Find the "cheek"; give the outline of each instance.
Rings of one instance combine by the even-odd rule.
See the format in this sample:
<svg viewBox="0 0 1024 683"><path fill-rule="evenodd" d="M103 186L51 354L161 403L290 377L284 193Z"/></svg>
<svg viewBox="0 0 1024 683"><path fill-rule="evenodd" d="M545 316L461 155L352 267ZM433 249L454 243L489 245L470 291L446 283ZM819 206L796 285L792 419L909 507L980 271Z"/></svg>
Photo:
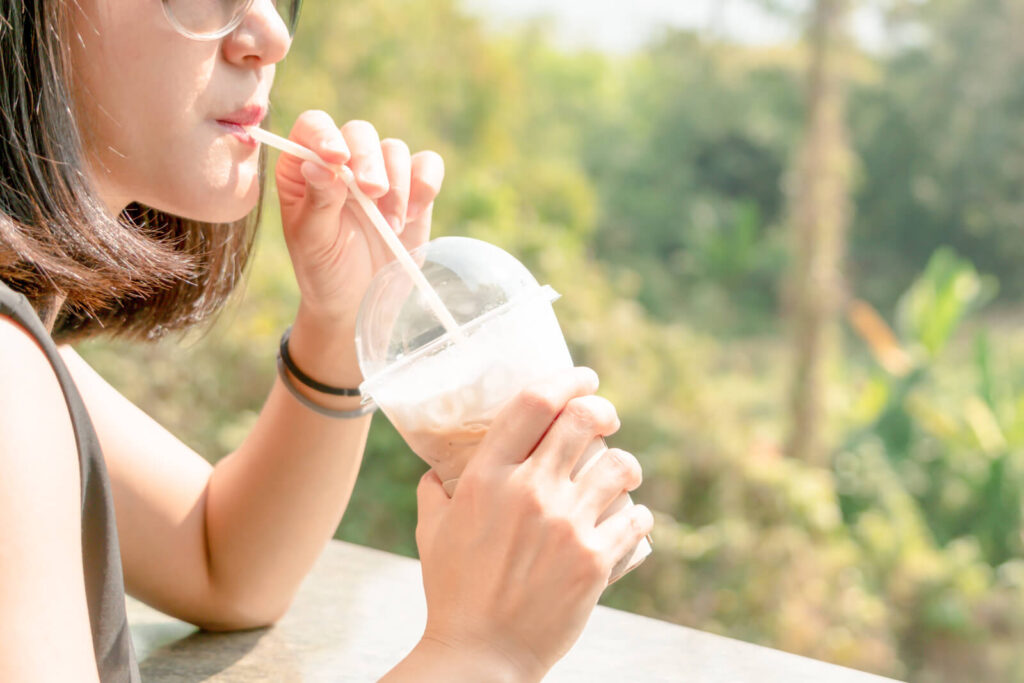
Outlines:
<svg viewBox="0 0 1024 683"><path fill-rule="evenodd" d="M148 188L168 187L166 162L185 153L196 159L204 158L195 138L200 128L198 99L209 80L215 59L209 55L183 52L180 45L166 39L162 32L128 31L123 21L111 19L103 24L101 32L83 34L90 37L74 52L75 96L80 125L97 182L117 187L118 193L140 199ZM194 165L191 174L197 173Z"/></svg>
<svg viewBox="0 0 1024 683"><path fill-rule="evenodd" d="M97 2L85 2L88 9L76 14L79 20L75 27L76 34L72 56L76 87L76 99L83 110L92 135L121 154L126 154L167 127L167 111L172 97L178 100L180 108L189 107L187 84L181 82L182 73L187 69L181 52L164 26L159 3L134 2L130 3Z"/></svg>

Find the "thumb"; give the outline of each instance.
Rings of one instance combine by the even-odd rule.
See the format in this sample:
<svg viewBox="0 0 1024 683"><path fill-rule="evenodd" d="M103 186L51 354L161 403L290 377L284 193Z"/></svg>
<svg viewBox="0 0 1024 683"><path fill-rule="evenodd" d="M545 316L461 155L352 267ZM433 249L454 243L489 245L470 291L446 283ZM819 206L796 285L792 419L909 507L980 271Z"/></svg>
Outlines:
<svg viewBox="0 0 1024 683"><path fill-rule="evenodd" d="M303 194L299 216L293 227L299 232L333 236L338 229L340 213L349 195L347 180L353 179L351 170L342 165L333 171L311 161L304 161L298 169L304 181Z"/></svg>

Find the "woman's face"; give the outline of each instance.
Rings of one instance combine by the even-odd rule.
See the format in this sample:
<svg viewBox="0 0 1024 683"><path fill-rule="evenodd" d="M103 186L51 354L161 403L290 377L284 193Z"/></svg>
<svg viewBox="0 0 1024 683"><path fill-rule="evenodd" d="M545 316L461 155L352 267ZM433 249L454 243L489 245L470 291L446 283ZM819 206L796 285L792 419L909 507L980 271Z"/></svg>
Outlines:
<svg viewBox="0 0 1024 683"><path fill-rule="evenodd" d="M181 217L209 222L230 222L244 217L255 207L259 195L257 146L228 123L256 124L265 115L276 63L286 55L290 45L288 31L271 0L256 0L237 29L222 39L198 42L179 34L165 17L160 0L80 0L72 4L73 88L90 174L106 204L116 213L133 201Z"/></svg>

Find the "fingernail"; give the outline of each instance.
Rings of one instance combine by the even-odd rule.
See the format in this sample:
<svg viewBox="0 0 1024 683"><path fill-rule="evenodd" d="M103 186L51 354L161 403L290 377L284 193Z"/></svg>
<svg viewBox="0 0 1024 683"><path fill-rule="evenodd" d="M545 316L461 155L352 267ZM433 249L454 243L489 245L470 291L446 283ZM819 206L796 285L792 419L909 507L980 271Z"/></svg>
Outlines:
<svg viewBox="0 0 1024 683"><path fill-rule="evenodd" d="M333 183L334 179L334 174L317 164L310 162L304 162L300 168L301 171L308 184L317 189L325 189Z"/></svg>
<svg viewBox="0 0 1024 683"><path fill-rule="evenodd" d="M421 203L415 202L411 202L408 207L407 212L408 220L414 220L420 217L426 207Z"/></svg>
<svg viewBox="0 0 1024 683"><path fill-rule="evenodd" d="M396 234L401 234L404 227L403 223L398 216L391 216L388 220L391 227Z"/></svg>

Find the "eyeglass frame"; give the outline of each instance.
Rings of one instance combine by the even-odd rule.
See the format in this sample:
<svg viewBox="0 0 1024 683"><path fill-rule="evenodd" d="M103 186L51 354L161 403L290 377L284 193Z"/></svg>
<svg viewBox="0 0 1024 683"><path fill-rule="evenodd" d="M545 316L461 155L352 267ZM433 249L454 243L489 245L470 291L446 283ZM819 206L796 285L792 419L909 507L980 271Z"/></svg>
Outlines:
<svg viewBox="0 0 1024 683"><path fill-rule="evenodd" d="M175 30L184 37L199 41L209 41L218 40L236 30L243 21L256 0L244 0L235 17L223 28L213 33L196 33L183 26L171 10L169 0L160 0L166 18ZM301 0L294 0L294 17L291 23L287 27L290 36L293 36L297 28L299 14L301 7Z"/></svg>

